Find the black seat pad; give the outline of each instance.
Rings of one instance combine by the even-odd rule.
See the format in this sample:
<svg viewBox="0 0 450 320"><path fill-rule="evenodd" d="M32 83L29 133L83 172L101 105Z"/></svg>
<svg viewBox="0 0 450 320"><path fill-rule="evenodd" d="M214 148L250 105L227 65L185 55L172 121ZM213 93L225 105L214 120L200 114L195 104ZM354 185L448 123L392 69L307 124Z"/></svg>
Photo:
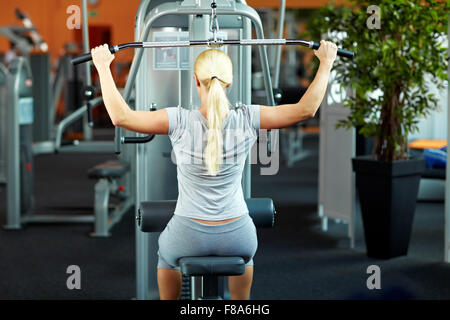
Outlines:
<svg viewBox="0 0 450 320"><path fill-rule="evenodd" d="M128 171L130 167L128 163L122 162L118 160L110 160L99 164L92 168L88 170L87 174L90 179L113 178L120 178Z"/></svg>
<svg viewBox="0 0 450 320"><path fill-rule="evenodd" d="M213 256L206 256L202 257L184 257L179 260L179 264L183 275L190 276L197 276L214 275L218 276L239 275L243 274L245 271L245 263L243 257L235 257Z"/></svg>

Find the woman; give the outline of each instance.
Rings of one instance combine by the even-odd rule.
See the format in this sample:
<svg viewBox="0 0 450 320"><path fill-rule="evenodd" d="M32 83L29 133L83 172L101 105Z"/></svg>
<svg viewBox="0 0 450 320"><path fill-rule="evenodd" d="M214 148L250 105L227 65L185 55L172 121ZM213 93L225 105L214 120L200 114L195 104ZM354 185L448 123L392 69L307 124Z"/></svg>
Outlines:
<svg viewBox="0 0 450 320"><path fill-rule="evenodd" d="M174 215L160 236L159 241L157 280L161 299L178 299L181 291L182 279L177 262L183 256L223 255L244 257L246 263L245 274L229 277L229 287L231 299L249 299L253 275L253 257L257 248L256 230L245 203L241 185L241 179L246 157L256 139L258 129L274 129L286 127L313 117L318 109L325 93L332 65L335 59L337 50L336 45L330 42L321 41L320 49L313 51L321 62L314 80L298 103L272 107L252 105L242 107L236 110L230 110L225 91L232 83L232 62L224 52L216 49L205 50L197 57L194 68L194 79L202 104L198 110L189 110L179 107L171 107L151 112L131 110L125 102L116 87L109 68L114 56L110 53L106 44L92 49L93 62L99 74L104 103L113 124L131 131L148 134L168 134L172 143L177 162L179 197ZM192 149L192 140L196 144Z"/></svg>

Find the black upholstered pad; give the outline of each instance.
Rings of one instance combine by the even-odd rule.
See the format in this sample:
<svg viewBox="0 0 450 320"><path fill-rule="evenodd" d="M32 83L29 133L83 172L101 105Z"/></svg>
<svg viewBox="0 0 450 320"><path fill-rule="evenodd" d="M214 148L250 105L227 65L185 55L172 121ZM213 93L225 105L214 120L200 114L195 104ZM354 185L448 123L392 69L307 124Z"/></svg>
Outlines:
<svg viewBox="0 0 450 320"><path fill-rule="evenodd" d="M116 160L111 160L102 163L88 170L88 176L90 179L113 178L120 178L128 171L130 167L128 163L123 162Z"/></svg>
<svg viewBox="0 0 450 320"><path fill-rule="evenodd" d="M137 219L142 232L161 232L165 227L171 218L176 206L176 200L161 200L157 201L141 202ZM271 198L249 198L245 200L248 207L249 213L254 223L257 228L271 228L274 224L275 207Z"/></svg>
<svg viewBox="0 0 450 320"><path fill-rule="evenodd" d="M204 257L184 257L179 260L179 264L183 275L190 276L198 276L215 275L219 276L240 275L245 272L245 263L243 257L234 257L212 256L206 256Z"/></svg>

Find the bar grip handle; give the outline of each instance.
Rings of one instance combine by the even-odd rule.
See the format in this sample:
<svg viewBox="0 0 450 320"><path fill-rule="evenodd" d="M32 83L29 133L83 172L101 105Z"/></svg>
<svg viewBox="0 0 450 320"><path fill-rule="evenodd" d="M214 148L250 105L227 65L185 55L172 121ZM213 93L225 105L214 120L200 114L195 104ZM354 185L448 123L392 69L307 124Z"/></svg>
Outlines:
<svg viewBox="0 0 450 320"><path fill-rule="evenodd" d="M91 53L87 53L85 54L84 54L77 56L71 60L71 63L74 65L76 65L87 62L92 60L92 56Z"/></svg>
<svg viewBox="0 0 450 320"><path fill-rule="evenodd" d="M354 55L354 52L343 49L338 48L337 53L338 56L344 57L346 58L353 59ZM318 42L313 42L313 44L312 48L316 50L320 47L320 43Z"/></svg>
<svg viewBox="0 0 450 320"><path fill-rule="evenodd" d="M123 137L123 143L126 144L139 144L146 143L151 141L155 138L155 134L151 134L143 137Z"/></svg>
<svg viewBox="0 0 450 320"><path fill-rule="evenodd" d="M91 53L87 53L74 57L71 61L72 65L76 65L87 62L92 60L92 56ZM118 51L118 47L116 46L110 46L109 49L112 54L116 53Z"/></svg>

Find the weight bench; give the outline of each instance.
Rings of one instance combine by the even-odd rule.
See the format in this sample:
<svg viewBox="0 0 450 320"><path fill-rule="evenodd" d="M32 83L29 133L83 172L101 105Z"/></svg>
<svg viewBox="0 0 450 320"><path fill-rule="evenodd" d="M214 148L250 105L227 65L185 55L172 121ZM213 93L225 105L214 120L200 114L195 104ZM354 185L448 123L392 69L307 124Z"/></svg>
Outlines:
<svg viewBox="0 0 450 320"><path fill-rule="evenodd" d="M242 275L245 271L245 263L243 257L233 256L205 256L203 257L184 257L179 260L180 268L183 276L193 277L193 281L199 283L201 288L200 293L193 292L196 290L190 290L192 300L199 299L205 300L218 299L224 299L224 276ZM142 232L159 232L163 231L175 211L176 200L162 200L160 201L142 202L138 211L137 222ZM274 223L275 210L272 199L266 198L251 198L246 200L249 213L254 223L257 228L271 228Z"/></svg>
<svg viewBox="0 0 450 320"><path fill-rule="evenodd" d="M110 236L109 230L111 229L113 225L119 221L128 208L130 206L121 206L115 209L111 216L109 214L109 203L110 195L116 197L122 201L126 200L128 197L123 186L118 185L117 181L125 175L130 169L130 164L116 160L110 160L97 165L87 171L88 178L98 180L95 186L94 214L95 218L95 231L90 235L100 237L106 237Z"/></svg>

